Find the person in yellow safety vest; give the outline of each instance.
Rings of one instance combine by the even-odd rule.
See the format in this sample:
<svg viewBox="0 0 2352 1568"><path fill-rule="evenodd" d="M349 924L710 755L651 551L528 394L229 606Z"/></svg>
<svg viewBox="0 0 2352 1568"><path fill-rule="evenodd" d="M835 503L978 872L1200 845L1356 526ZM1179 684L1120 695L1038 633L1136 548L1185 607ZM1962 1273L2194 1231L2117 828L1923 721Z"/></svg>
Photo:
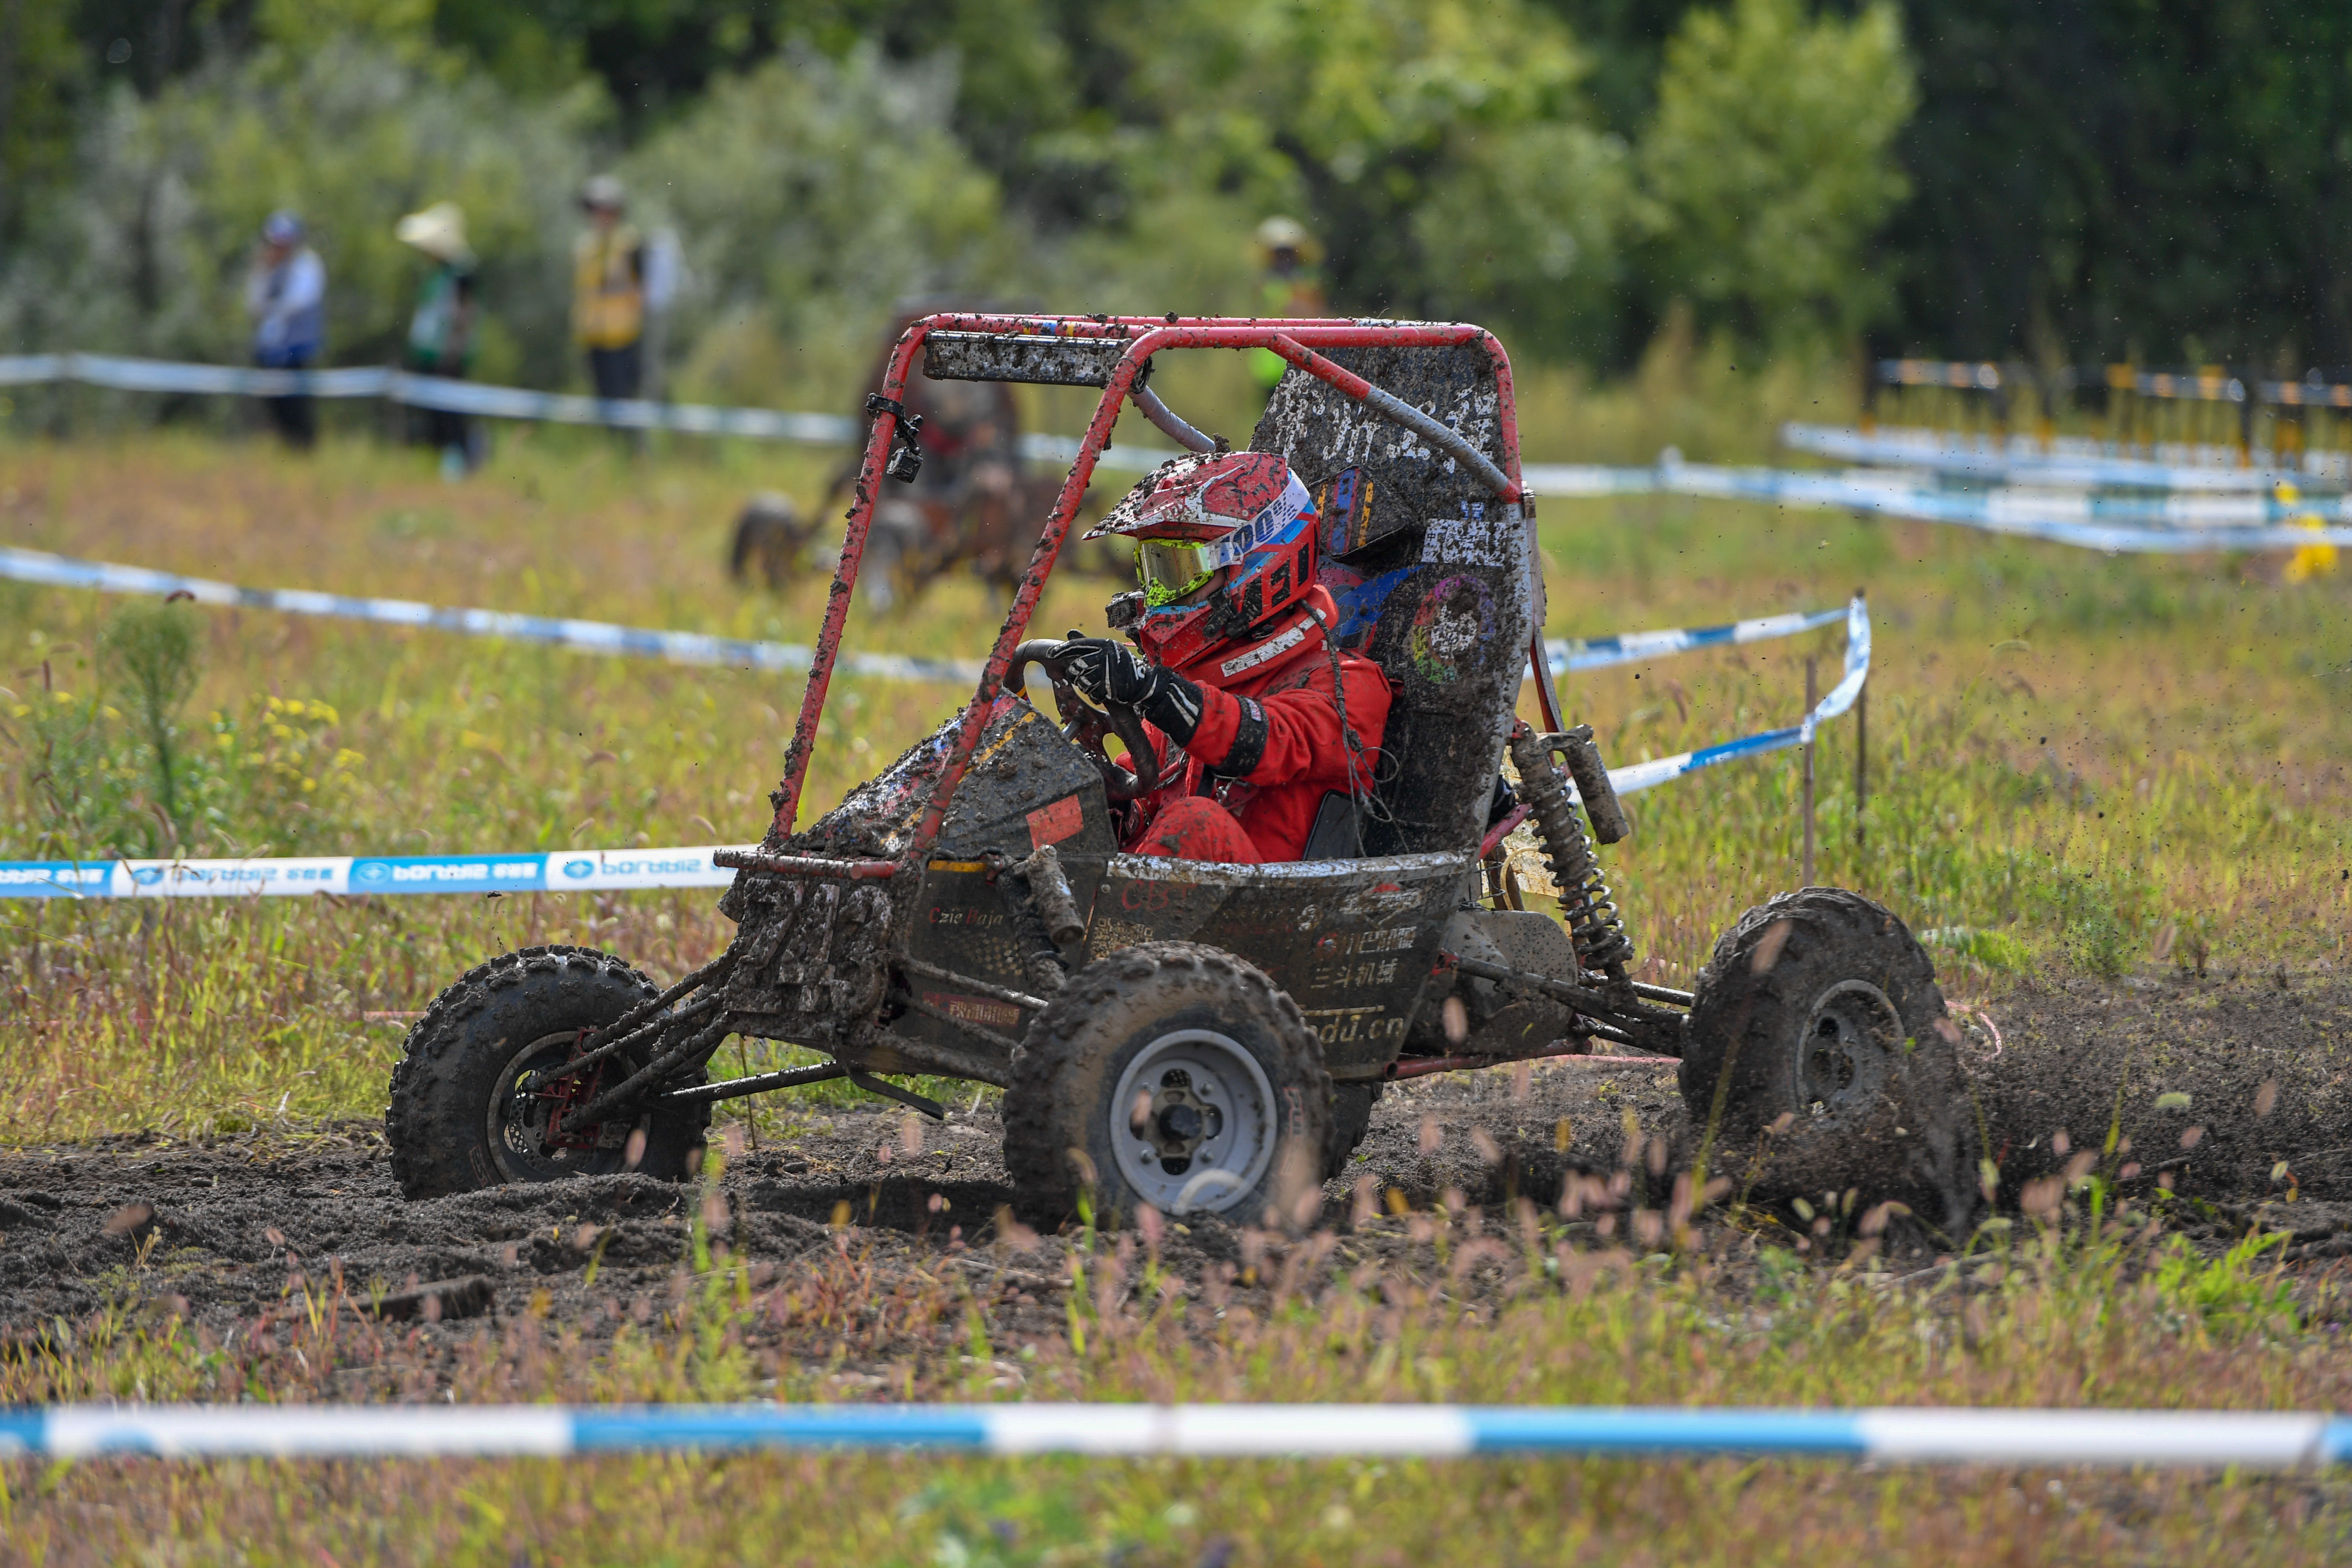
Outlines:
<svg viewBox="0 0 2352 1568"><path fill-rule="evenodd" d="M1278 318L1312 318L1326 315L1328 309L1321 280L1315 265L1320 258L1320 248L1306 226L1290 217L1276 215L1265 219L1254 235L1265 270L1260 310L1263 315ZM1250 350L1249 358L1255 375L1269 393L1288 367L1286 361L1268 348Z"/></svg>
<svg viewBox="0 0 2352 1568"><path fill-rule="evenodd" d="M645 246L638 233L625 221L625 193L618 179L600 174L584 183L580 200L591 226L576 241L572 327L575 339L586 351L596 397L605 400L634 399L642 382L645 315Z"/></svg>

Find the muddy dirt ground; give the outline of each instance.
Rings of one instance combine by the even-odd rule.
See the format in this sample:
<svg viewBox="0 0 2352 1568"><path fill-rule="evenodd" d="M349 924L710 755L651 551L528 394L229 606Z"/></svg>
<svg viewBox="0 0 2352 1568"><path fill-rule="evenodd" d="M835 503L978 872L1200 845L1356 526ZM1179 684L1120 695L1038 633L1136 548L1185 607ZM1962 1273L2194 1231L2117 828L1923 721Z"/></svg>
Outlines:
<svg viewBox="0 0 2352 1568"><path fill-rule="evenodd" d="M462 1319L510 1316L543 1289L558 1321L613 1325L675 1289L688 1248L694 1190L635 1175L492 1191L410 1205L395 1194L378 1130L355 1124L189 1144L132 1134L85 1145L0 1152L0 1342L22 1342L122 1300L160 1298L217 1333L286 1302L291 1279L322 1282L337 1269L355 1300L449 1279L478 1282L443 1298L437 1335L462 1331ZM2291 1258L2312 1263L2352 1251L2352 1114L2344 1079L2352 1054L2352 985L2326 976L2295 982L2028 983L2005 989L1971 1016L1964 1051L2007 1191L2063 1159L2049 1152L2061 1128L2075 1148L2098 1147L2114 1129L2130 1187L2169 1178L2187 1199L2178 1223L2218 1247L2255 1223L2294 1232ZM1664 1202L1654 1168L1676 1169L1691 1142L1671 1064L1542 1063L1526 1070L1437 1077L1391 1089L1349 1173L1326 1186L1322 1223L1348 1235L1331 1265L1384 1253L1410 1260L1417 1220L1388 1212L1397 1199L1421 1212L1444 1204L1508 1241L1516 1199L1553 1204L1568 1174L1629 1174L1634 1201ZM874 1109L814 1113L791 1144L745 1148L724 1173L719 1233L766 1278L840 1240L839 1221L881 1272L969 1273L988 1286L999 1333L1057 1331L1065 1270L1053 1237L1026 1251L1003 1246L993 1218L1008 1200L993 1102L958 1107L943 1125L877 1101ZM1213 1221L1169 1228L1164 1263L1189 1278L1231 1273L1256 1244L1250 1233Z"/></svg>

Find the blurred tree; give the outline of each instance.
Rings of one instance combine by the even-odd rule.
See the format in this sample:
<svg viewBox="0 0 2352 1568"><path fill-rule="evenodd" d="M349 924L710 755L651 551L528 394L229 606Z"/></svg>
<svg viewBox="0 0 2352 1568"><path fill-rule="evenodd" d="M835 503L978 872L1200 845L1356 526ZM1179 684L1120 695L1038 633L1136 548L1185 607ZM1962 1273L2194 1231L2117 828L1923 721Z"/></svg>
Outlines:
<svg viewBox="0 0 2352 1568"><path fill-rule="evenodd" d="M693 289L682 307L681 336L702 335L686 381L740 397L773 397L783 348L817 352L824 379L863 376L873 338L902 295L998 285L1021 275L1024 252L1005 223L998 184L969 156L949 126L956 94L953 57L893 66L869 43L837 59L798 47L748 73L719 79L691 111L642 146L625 164L641 221L669 221L681 233Z"/></svg>
<svg viewBox="0 0 2352 1568"><path fill-rule="evenodd" d="M1117 167L1131 202L1182 186L1228 193L1244 222L1216 241L1240 249L1257 218L1277 210L1303 217L1323 243L1331 301L1339 310L1418 315L1482 312L1509 324L1538 350L1587 348L1614 279L1626 187L1623 144L1592 125L1580 89L1588 64L1563 26L1514 0L1485 5L1460 0L1183 0L1118 14L1111 32L1125 58L1124 120L1081 129Z"/></svg>
<svg viewBox="0 0 2352 1568"><path fill-rule="evenodd" d="M1656 84L1666 44L1691 6L1691 0L1529 0L1570 26L1593 64L1585 89L1601 124L1630 141L1636 137L1654 111Z"/></svg>
<svg viewBox="0 0 2352 1568"><path fill-rule="evenodd" d="M255 218L281 201L314 212L333 268L337 357L375 353L408 293L381 231L399 212L466 184L485 239L485 301L528 374L559 374L561 345L540 357L573 172L622 158L678 177L656 147L675 132L732 145L708 112L742 79L814 96L789 164L740 155L749 179L802 181L824 211L797 229L757 190L749 207L787 232L950 245L928 269L891 258L873 280L836 263L761 262L710 179L694 178L684 238L711 212L713 267L692 310L751 309L773 333L851 332L822 301L867 300L930 280L1141 309L1249 307L1256 222L1287 211L1318 230L1336 306L1491 319L1528 352L1631 365L1681 296L1706 333L1824 344L1864 329L1880 351L2078 359L2200 354L2284 371L2352 362L2352 275L2333 242L2352 207L2352 9L2242 0L0 0L0 327L16 341L226 353L238 325L225 291ZM936 210L885 218L833 197L898 160ZM994 216L976 227L964 192L986 189ZM740 128L757 117L731 97L719 118Z"/></svg>
<svg viewBox="0 0 2352 1568"><path fill-rule="evenodd" d="M510 89L538 96L571 89L587 74L601 81L620 112L624 131L639 136L690 109L718 76L754 64L777 48L786 22L795 29L809 25L786 8L754 0L541 0L530 5L481 4L481 0L432 0L433 29L437 40L460 49Z"/></svg>
<svg viewBox="0 0 2352 1568"><path fill-rule="evenodd" d="M433 48L434 0L257 0L255 20L260 34L287 61L297 61L321 47L346 47L382 51L409 65L425 58Z"/></svg>
<svg viewBox="0 0 2352 1568"><path fill-rule="evenodd" d="M1896 13L1877 4L1851 19L1808 17L1800 0L1737 0L1731 11L1692 11L1666 49L1654 117L1640 145L1644 220L1660 268L1650 283L1656 293L1687 295L1700 310L1702 327L1730 330L1743 340L1787 344L1846 338L1893 305L1890 268L1869 250L1870 241L1909 187L1891 148L1917 99Z"/></svg>
<svg viewBox="0 0 2352 1568"><path fill-rule="evenodd" d="M2248 0L2160 5L2115 0L1911 0L1911 32L1928 94L1900 147L1919 195L1889 232L1888 243L1906 258L1900 314L1881 349L1978 357L2021 352L2080 361L2183 357L2192 337L2210 356L2298 374L2305 365L2352 363L2352 269L2336 238L2352 226L2352 15L2342 5L2281 6Z"/></svg>
<svg viewBox="0 0 2352 1568"><path fill-rule="evenodd" d="M239 58L217 57L145 100L120 83L89 110L73 166L37 241L14 257L0 297L0 335L18 341L228 362L245 358L247 327L237 291L262 218L281 206L301 214L329 269L328 343L334 361L389 363L402 334L417 261L392 235L398 216L439 199L460 203L480 254L488 318L483 373L562 384L564 295L575 188L604 101L593 87L539 104L520 104L433 47L419 7L401 0L339 0L340 26L321 31L319 12L289 0L267 0L261 45Z"/></svg>
<svg viewBox="0 0 2352 1568"><path fill-rule="evenodd" d="M1070 125L1096 89L1116 86L1094 67L1097 36L1130 0L961 0L950 5L932 0L804 0L791 9L793 33L837 59L868 43L878 45L887 58L903 64L950 55L956 63L951 125L977 160L1003 180L1024 187L1049 207L1058 202L1054 174L1034 161L1037 141ZM1082 220L1092 214L1076 209L1069 215Z"/></svg>
<svg viewBox="0 0 2352 1568"><path fill-rule="evenodd" d="M55 179L69 163L71 143L71 98L83 67L71 29L68 0L0 0L0 241L16 237L27 212L23 194Z"/></svg>
<svg viewBox="0 0 2352 1568"><path fill-rule="evenodd" d="M149 96L210 58L239 52L250 44L253 0L80 0L72 8L72 28L84 53L87 80L126 84Z"/></svg>

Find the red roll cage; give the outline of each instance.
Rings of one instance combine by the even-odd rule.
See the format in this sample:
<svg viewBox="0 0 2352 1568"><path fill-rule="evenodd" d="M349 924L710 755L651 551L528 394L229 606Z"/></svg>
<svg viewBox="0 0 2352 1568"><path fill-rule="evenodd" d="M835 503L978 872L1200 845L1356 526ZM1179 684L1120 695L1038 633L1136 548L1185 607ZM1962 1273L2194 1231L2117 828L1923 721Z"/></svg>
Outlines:
<svg viewBox="0 0 2352 1568"><path fill-rule="evenodd" d="M1428 438L1486 479L1504 504L1517 510L1522 501L1515 398L1508 356L1493 335L1476 325L1282 319L1084 316L1067 317L944 313L915 321L899 338L889 358L860 468L839 561L781 784L771 839L782 840L792 832L885 470L897 437L898 412L914 355L932 332L1055 339L1124 340L1126 348L1109 372L1103 393L986 662L975 697L965 709L942 773L903 858L916 864L929 851L969 763L1118 417L1151 356L1166 349L1267 348L1295 366ZM1502 462L1498 468L1449 428L1328 358L1318 349L1361 347L1458 347L1474 344L1489 354L1496 379ZM1558 700L1550 682L1538 617L1528 653L1548 728L1560 729ZM796 872L841 875L835 863L793 859ZM878 862L866 875L887 874Z"/></svg>

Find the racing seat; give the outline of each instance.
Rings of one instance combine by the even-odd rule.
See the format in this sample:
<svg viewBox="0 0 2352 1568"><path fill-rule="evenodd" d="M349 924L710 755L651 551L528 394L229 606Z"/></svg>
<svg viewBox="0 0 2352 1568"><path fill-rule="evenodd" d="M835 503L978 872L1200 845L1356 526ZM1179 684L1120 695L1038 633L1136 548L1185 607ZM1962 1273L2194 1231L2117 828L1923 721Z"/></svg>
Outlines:
<svg viewBox="0 0 2352 1568"><path fill-rule="evenodd" d="M1475 849L1484 830L1525 666L1537 599L1524 522L1509 518L1483 484L1407 431L1294 366L1277 385L1250 442L1253 449L1281 454L1315 490L1324 530L1321 579L1340 607L1339 643L1379 662L1394 691L1371 802L1359 823L1343 795L1328 797L1304 858L1341 858L1374 856ZM1507 468L1494 363L1478 346L1334 349L1331 359L1452 426Z"/></svg>

